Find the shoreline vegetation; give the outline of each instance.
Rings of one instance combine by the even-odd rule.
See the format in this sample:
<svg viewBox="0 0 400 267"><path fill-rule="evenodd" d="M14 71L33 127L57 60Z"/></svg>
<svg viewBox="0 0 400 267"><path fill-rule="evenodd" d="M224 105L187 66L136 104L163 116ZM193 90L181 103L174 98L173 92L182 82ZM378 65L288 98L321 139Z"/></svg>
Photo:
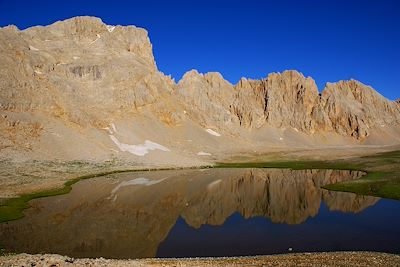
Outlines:
<svg viewBox="0 0 400 267"><path fill-rule="evenodd" d="M285 168L297 170L313 169L353 170L367 172L360 179L327 185L322 188L334 191L352 192L361 195L366 195L386 198L400 200L400 150L395 151L386 152L355 158L335 160L296 160L258 161L251 158L243 159L239 162L218 162L213 166L202 166L197 168ZM63 187L54 189L37 192L3 200L0 204L0 223L22 218L24 216L23 211L29 207L29 201L34 199L65 194L69 193L72 189L72 185L82 180L103 176L116 173L130 172L163 170L184 169L189 168L144 168L140 169L133 169L117 170L95 173L77 177L69 180L64 183Z"/></svg>
<svg viewBox="0 0 400 267"><path fill-rule="evenodd" d="M0 223L20 219L24 217L23 211L29 207L29 201L35 199L60 195L67 194L72 190L72 185L82 180L84 180L113 174L129 172L154 171L168 170L189 169L195 169L193 168L143 168L141 169L132 169L116 170L101 172L94 173L76 177L69 180L65 182L61 188L56 188L27 194L23 194L20 196L6 199L0 202ZM199 167L202 168L207 168L211 166L209 166Z"/></svg>
<svg viewBox="0 0 400 267"><path fill-rule="evenodd" d="M323 186L323 188L328 190L354 193L360 195L364 195L400 200L400 150L385 152L355 158L323 161L307 160L301 161L297 160L279 161L253 162L246 161L238 163L234 162L224 162L216 165L217 168L287 168L296 170L313 169L353 170L356 171L362 171L366 173L360 179L341 182Z"/></svg>

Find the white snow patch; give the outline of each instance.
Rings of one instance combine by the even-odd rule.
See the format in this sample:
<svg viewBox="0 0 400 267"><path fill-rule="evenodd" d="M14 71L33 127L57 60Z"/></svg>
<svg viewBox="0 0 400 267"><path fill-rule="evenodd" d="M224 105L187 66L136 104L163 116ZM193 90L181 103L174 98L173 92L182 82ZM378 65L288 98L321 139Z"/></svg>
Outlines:
<svg viewBox="0 0 400 267"><path fill-rule="evenodd" d="M38 70L34 70L35 73L38 74L42 75L44 73Z"/></svg>
<svg viewBox="0 0 400 267"><path fill-rule="evenodd" d="M115 126L113 122L112 124L111 122L110 127L107 127L101 128L108 131L110 135L115 134L113 133L117 133L116 127Z"/></svg>
<svg viewBox="0 0 400 267"><path fill-rule="evenodd" d="M147 140L145 140L144 144L134 145L126 144L119 142L119 140L113 135L109 135L112 141L117 145L120 150L124 152L128 152L138 156L143 156L153 150L159 150L167 152L171 150L161 145L151 141Z"/></svg>
<svg viewBox="0 0 400 267"><path fill-rule="evenodd" d="M77 56L73 56L74 61L75 60L79 59L81 58Z"/></svg>
<svg viewBox="0 0 400 267"><path fill-rule="evenodd" d="M35 51L39 51L40 50L30 45L29 46L29 50Z"/></svg>
<svg viewBox="0 0 400 267"><path fill-rule="evenodd" d="M111 199L112 197L112 201L115 201L117 198L117 194L116 196L117 191L121 189L123 187L134 185L139 185L150 186L161 182L166 179L167 178L165 178L158 180L150 180L146 178L140 177L141 178L136 178L131 180L125 181L123 181L116 186L111 192L111 196L109 198Z"/></svg>
<svg viewBox="0 0 400 267"><path fill-rule="evenodd" d="M204 156L211 156L212 154L205 152L201 151L197 153L197 155Z"/></svg>
<svg viewBox="0 0 400 267"><path fill-rule="evenodd" d="M212 182L206 187L209 189L213 188L214 187L220 183L221 183L222 180L220 179L217 180Z"/></svg>
<svg viewBox="0 0 400 267"><path fill-rule="evenodd" d="M114 123L111 123L110 125L112 130L116 133L117 133L117 131Z"/></svg>
<svg viewBox="0 0 400 267"><path fill-rule="evenodd" d="M114 31L115 27L115 26L110 25L106 25L107 29L110 33Z"/></svg>
<svg viewBox="0 0 400 267"><path fill-rule="evenodd" d="M296 128L292 128L297 132L298 132L300 131Z"/></svg>
<svg viewBox="0 0 400 267"><path fill-rule="evenodd" d="M108 127L104 127L106 128L101 128L108 131L110 135L113 134L112 130Z"/></svg>
<svg viewBox="0 0 400 267"><path fill-rule="evenodd" d="M46 39L45 38L45 42L48 42L52 40Z"/></svg>
<svg viewBox="0 0 400 267"><path fill-rule="evenodd" d="M282 141L284 139L281 137L278 139Z"/></svg>
<svg viewBox="0 0 400 267"><path fill-rule="evenodd" d="M381 127L385 127L385 124L381 124Z"/></svg>
<svg viewBox="0 0 400 267"><path fill-rule="evenodd" d="M207 132L212 135L219 137L222 136L220 134L216 132L211 129L206 129Z"/></svg>
<svg viewBox="0 0 400 267"><path fill-rule="evenodd" d="M183 114L187 114L187 111L186 110L182 111L185 113Z"/></svg>

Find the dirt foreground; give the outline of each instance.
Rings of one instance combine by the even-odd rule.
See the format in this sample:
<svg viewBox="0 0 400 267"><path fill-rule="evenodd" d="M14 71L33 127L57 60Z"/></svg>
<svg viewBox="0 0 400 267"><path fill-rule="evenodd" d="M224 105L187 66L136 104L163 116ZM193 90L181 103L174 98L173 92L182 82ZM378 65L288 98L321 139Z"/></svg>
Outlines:
<svg viewBox="0 0 400 267"><path fill-rule="evenodd" d="M146 266L178 266L182 267L189 266L196 266L200 267L205 266L384 266L388 267L393 266L400 266L400 255L371 252L331 252L329 253L301 253L277 255L248 257L209 258L193 258L171 259L149 259L127 260L117 260L98 258L100 259L75 259L64 256L53 254L37 255L21 254L4 256L0 257L0 266L133 266L137 267Z"/></svg>

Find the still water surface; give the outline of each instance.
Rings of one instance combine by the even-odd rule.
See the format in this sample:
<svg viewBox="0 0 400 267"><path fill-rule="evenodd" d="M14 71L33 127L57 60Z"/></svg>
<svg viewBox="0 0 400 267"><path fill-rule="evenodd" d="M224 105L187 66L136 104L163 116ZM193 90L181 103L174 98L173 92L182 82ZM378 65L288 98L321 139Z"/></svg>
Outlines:
<svg viewBox="0 0 400 267"><path fill-rule="evenodd" d="M95 257L118 258L217 256L259 255L264 254L312 251L368 250L400 253L400 202L321 189L324 184L359 178L363 173L354 171L266 169L212 169L206 170L160 171L115 174L81 181L74 185L70 194L30 201L32 207L25 211L26 216L21 220L0 224L0 245L12 252L43 253L55 253L76 257Z"/></svg>

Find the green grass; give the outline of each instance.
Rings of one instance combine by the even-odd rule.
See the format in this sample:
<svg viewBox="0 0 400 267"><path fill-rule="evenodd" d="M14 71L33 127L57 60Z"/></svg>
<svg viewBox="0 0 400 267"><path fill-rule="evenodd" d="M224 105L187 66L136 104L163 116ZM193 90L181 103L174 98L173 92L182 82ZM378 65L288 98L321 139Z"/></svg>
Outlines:
<svg viewBox="0 0 400 267"><path fill-rule="evenodd" d="M364 195L368 195L399 200L400 200L400 151L393 151L384 153L367 156L357 159L357 162L367 171L367 175L358 180L344 182L328 185L324 187L329 190L351 192Z"/></svg>
<svg viewBox="0 0 400 267"><path fill-rule="evenodd" d="M81 180L102 176L115 173L131 171L133 170L124 170L122 171L114 171L106 172L83 176L67 181L62 188L50 190L29 194L24 194L19 197L7 199L2 203L0 205L0 223L3 222L19 219L23 217L23 210L29 207L28 201L35 199L65 194L69 193L72 189L72 185L76 183Z"/></svg>
<svg viewBox="0 0 400 267"><path fill-rule="evenodd" d="M29 207L29 201L35 199L53 196L65 194L69 193L72 189L72 185L79 181L91 178L103 176L112 174L116 173L133 172L143 171L164 170L170 170L173 168L162 168L154 169L148 168L146 169L132 169L103 172L82 176L76 178L65 182L63 187L61 188L50 190L29 194L25 194L15 198L11 198L7 199L0 203L0 223L19 219L24 216L23 211ZM205 166L201 168L207 168L211 166Z"/></svg>
<svg viewBox="0 0 400 267"><path fill-rule="evenodd" d="M286 168L295 170L312 169L326 169L349 170L360 170L359 166L352 165L347 163L334 162L320 161L278 161L274 162L254 162L232 163L217 163L216 168Z"/></svg>
<svg viewBox="0 0 400 267"><path fill-rule="evenodd" d="M324 188L330 190L335 191L350 192L362 195L367 195L380 197L392 199L400 200L400 179L396 178L396 173L388 172L371 172L364 176L358 180L353 181L349 181L332 184L324 186Z"/></svg>
<svg viewBox="0 0 400 267"><path fill-rule="evenodd" d="M400 151L393 151L354 159L330 161L284 160L261 162L240 162L232 163L222 162L216 164L215 168L287 168L296 170L309 169L325 169L348 170L360 170L368 173L360 179L356 180L342 182L324 186L328 190L351 192L362 195L369 195L400 200ZM24 209L29 208L29 201L34 199L65 194L70 192L73 184L81 180L117 173L136 171L149 171L155 169L144 169L140 170L124 170L105 172L82 176L66 182L62 188L30 194L26 194L16 198L5 199L0 205L0 223L22 218Z"/></svg>
<svg viewBox="0 0 400 267"><path fill-rule="evenodd" d="M357 180L346 181L334 184L327 185L322 188L334 191L352 192L361 195L367 195L393 199L400 200L400 151L392 151L383 153L345 160L325 161L290 160L286 161L248 162L231 163L223 162L216 165L217 168L287 168L296 170L309 169L324 169L347 170L359 170L368 173Z"/></svg>

